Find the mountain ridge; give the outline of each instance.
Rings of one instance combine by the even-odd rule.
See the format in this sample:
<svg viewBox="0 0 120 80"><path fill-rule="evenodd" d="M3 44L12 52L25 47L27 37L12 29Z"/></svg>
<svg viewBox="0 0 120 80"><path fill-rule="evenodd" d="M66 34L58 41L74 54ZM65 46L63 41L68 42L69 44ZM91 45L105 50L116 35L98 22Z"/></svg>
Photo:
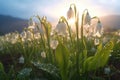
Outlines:
<svg viewBox="0 0 120 80"><path fill-rule="evenodd" d="M11 32L15 32L16 31L21 32L24 28L28 26L28 20L23 19L15 17L3 15L0 15L0 34L5 34Z"/></svg>
<svg viewBox="0 0 120 80"><path fill-rule="evenodd" d="M104 16L100 17L100 19L102 23L105 30L106 31L113 31L119 29L120 29L120 15L107 15L109 16Z"/></svg>
<svg viewBox="0 0 120 80"><path fill-rule="evenodd" d="M26 19L27 20L19 18L10 16L6 15L8 16L4 15L0 15L0 34L5 34L11 32L15 32L16 31L21 32L24 28L28 26L28 20ZM120 15L107 15L109 16L104 16L100 17L100 19L104 28L105 32L108 31L106 32L113 31L119 29L120 29Z"/></svg>

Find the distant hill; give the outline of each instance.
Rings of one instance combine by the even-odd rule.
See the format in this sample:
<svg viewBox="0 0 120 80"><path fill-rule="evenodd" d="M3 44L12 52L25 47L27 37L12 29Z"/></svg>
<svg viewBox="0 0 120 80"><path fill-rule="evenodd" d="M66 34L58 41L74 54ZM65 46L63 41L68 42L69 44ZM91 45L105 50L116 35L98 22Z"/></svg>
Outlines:
<svg viewBox="0 0 120 80"><path fill-rule="evenodd" d="M26 20L22 19L9 16L1 15L0 16L0 34L5 34L11 32L15 32L16 31L21 32L24 28L28 26L28 20ZM105 31L113 31L119 29L120 29L120 15L108 15L110 16L106 16L100 17L100 19L104 27Z"/></svg>
<svg viewBox="0 0 120 80"><path fill-rule="evenodd" d="M106 16L100 17L100 19L102 23L105 30L106 31L112 31L120 29L120 15L108 15L110 16Z"/></svg>
<svg viewBox="0 0 120 80"><path fill-rule="evenodd" d="M28 20L26 20L22 19L9 16L1 15L0 16L0 34L5 34L11 32L15 32L16 31L21 32L24 28L28 26Z"/></svg>

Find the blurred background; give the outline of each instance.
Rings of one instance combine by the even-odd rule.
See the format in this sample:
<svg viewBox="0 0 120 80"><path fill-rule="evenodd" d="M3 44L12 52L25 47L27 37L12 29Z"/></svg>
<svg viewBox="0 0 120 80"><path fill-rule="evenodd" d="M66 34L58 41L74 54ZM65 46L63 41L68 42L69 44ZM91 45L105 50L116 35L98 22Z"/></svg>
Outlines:
<svg viewBox="0 0 120 80"><path fill-rule="evenodd" d="M61 16L65 16L66 18L66 14L68 10L71 3L75 3L78 11L79 11L79 16L81 16L84 9L88 9L91 16L96 16L100 17L100 18L106 32L114 31L120 29L120 9L119 0L0 0L0 35L6 34L7 33L16 31L21 32L24 28L28 26L28 21L31 16L35 15L39 15L40 17L45 16L47 17L48 21L50 21L54 27L56 25L60 17Z"/></svg>

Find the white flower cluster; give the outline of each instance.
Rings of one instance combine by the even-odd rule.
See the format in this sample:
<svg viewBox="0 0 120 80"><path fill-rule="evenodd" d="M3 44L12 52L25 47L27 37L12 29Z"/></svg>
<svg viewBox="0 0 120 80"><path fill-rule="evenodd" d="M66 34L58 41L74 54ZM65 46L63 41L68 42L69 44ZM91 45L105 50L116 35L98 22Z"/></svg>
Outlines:
<svg viewBox="0 0 120 80"><path fill-rule="evenodd" d="M87 37L100 38L103 34L103 27L101 23L99 18L97 17L91 18L91 15L90 17L89 13L87 9L85 9L82 16L82 23L81 24L83 27L83 36ZM75 19L76 20L80 20L78 19L79 17L80 16L73 16L76 14L77 15L78 15L77 12L73 12L75 11L74 8L72 9L71 5L67 13L67 15L68 19L72 19L74 17ZM92 19L97 19L98 21L96 25L94 27L91 22ZM98 45L99 43L99 39L95 39L95 45ZM82 28L80 27L81 28L77 28L81 30ZM80 32L79 35L81 35ZM86 14L85 12L86 10ZM73 21L75 22L77 21L75 21ZM70 22L69 24L71 24ZM73 23L75 24L77 23L75 23Z"/></svg>

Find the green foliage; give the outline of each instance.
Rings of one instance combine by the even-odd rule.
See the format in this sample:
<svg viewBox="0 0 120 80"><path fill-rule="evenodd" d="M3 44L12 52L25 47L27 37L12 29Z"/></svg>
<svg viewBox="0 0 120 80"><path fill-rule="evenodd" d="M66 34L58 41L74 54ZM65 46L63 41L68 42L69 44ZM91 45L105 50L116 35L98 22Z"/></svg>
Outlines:
<svg viewBox="0 0 120 80"><path fill-rule="evenodd" d="M59 73L58 69L58 67L57 69L54 65L50 64L42 63L33 62L34 66L38 68L40 70L42 70L48 73L55 78L59 79L60 77L58 71Z"/></svg>
<svg viewBox="0 0 120 80"><path fill-rule="evenodd" d="M0 61L0 71L4 71L4 68L2 63Z"/></svg>
<svg viewBox="0 0 120 80"><path fill-rule="evenodd" d="M33 16L39 20L40 21L36 22L31 18L30 20L33 21L28 27L21 34L17 32L13 33L6 34L5 36L0 36L0 53L7 54L5 53L10 54L13 64L9 64L10 68L7 74L4 70L5 69L2 63L0 63L0 80L14 80L12 79L19 80L31 80L31 75L34 79L35 78L41 77L39 75L35 75L34 73L38 73L40 69L41 70L43 71L43 75L45 72L45 74L46 75L42 77L47 77L47 79L54 80L88 80L89 76L91 79L91 74L90 76L89 72L96 71L100 68L102 68L106 65L112 50L114 54L111 56L117 58L120 60L120 53L119 55L120 47L120 41L118 41L119 37L119 36L116 37L114 43L111 39L111 41L107 40L107 44L102 41L102 32L100 23L98 26L99 28L98 32L92 32L90 28L91 28L90 25L86 24L84 26L84 21L85 16L90 16L85 14L86 11L88 15L88 11L86 8L82 16L81 28L80 29L79 22L79 16L77 13L76 7L73 3L70 8L71 11L73 5L75 12L75 19L74 24L76 29L75 33L71 28L72 26L68 23L67 19L63 16L61 17L59 22L57 26L56 28L52 30L52 26L50 22L48 22L46 17L41 18L38 16ZM92 79L97 80L105 80L102 78L92 76ZM18 62L20 56L23 56L23 63L19 63L19 60ZM96 39L97 37L98 41L97 45L94 45L94 39ZM100 21L98 17L93 17L94 19L98 18L98 24ZM19 55L16 58L14 58L14 54L15 54ZM51 47L55 46L55 48L54 49ZM114 51L118 50L118 52L117 53ZM96 50L92 51L92 48ZM40 55L43 53L44 51L44 55ZM26 67L30 67L31 68L26 68ZM49 77L45 76L49 75ZM107 36L104 37L108 38ZM91 20L91 19L92 18L88 19ZM63 23L61 24L59 24L59 23ZM85 26L86 28L83 27Z"/></svg>
<svg viewBox="0 0 120 80"><path fill-rule="evenodd" d="M68 74L69 60L69 56L70 54L68 50L69 49L65 49L67 48L61 43L60 42L56 50L55 57L57 64L60 70L60 75L61 73L62 80L68 80L68 76L67 78Z"/></svg>
<svg viewBox="0 0 120 80"><path fill-rule="evenodd" d="M3 65L0 61L0 79L3 80L7 80L7 78L5 77L7 77L5 72L4 69Z"/></svg>
<svg viewBox="0 0 120 80"><path fill-rule="evenodd" d="M30 68L25 68L23 69L18 73L17 78L19 80L27 80L31 78L29 78L30 76L30 72L33 70Z"/></svg>
<svg viewBox="0 0 120 80"><path fill-rule="evenodd" d="M104 67L107 62L110 55L111 51L112 50L114 45L112 41L108 42L103 48L101 43L100 46L99 44L97 51L94 56L88 57L84 62L83 69L84 67L84 72L88 71L95 70L101 67Z"/></svg>

